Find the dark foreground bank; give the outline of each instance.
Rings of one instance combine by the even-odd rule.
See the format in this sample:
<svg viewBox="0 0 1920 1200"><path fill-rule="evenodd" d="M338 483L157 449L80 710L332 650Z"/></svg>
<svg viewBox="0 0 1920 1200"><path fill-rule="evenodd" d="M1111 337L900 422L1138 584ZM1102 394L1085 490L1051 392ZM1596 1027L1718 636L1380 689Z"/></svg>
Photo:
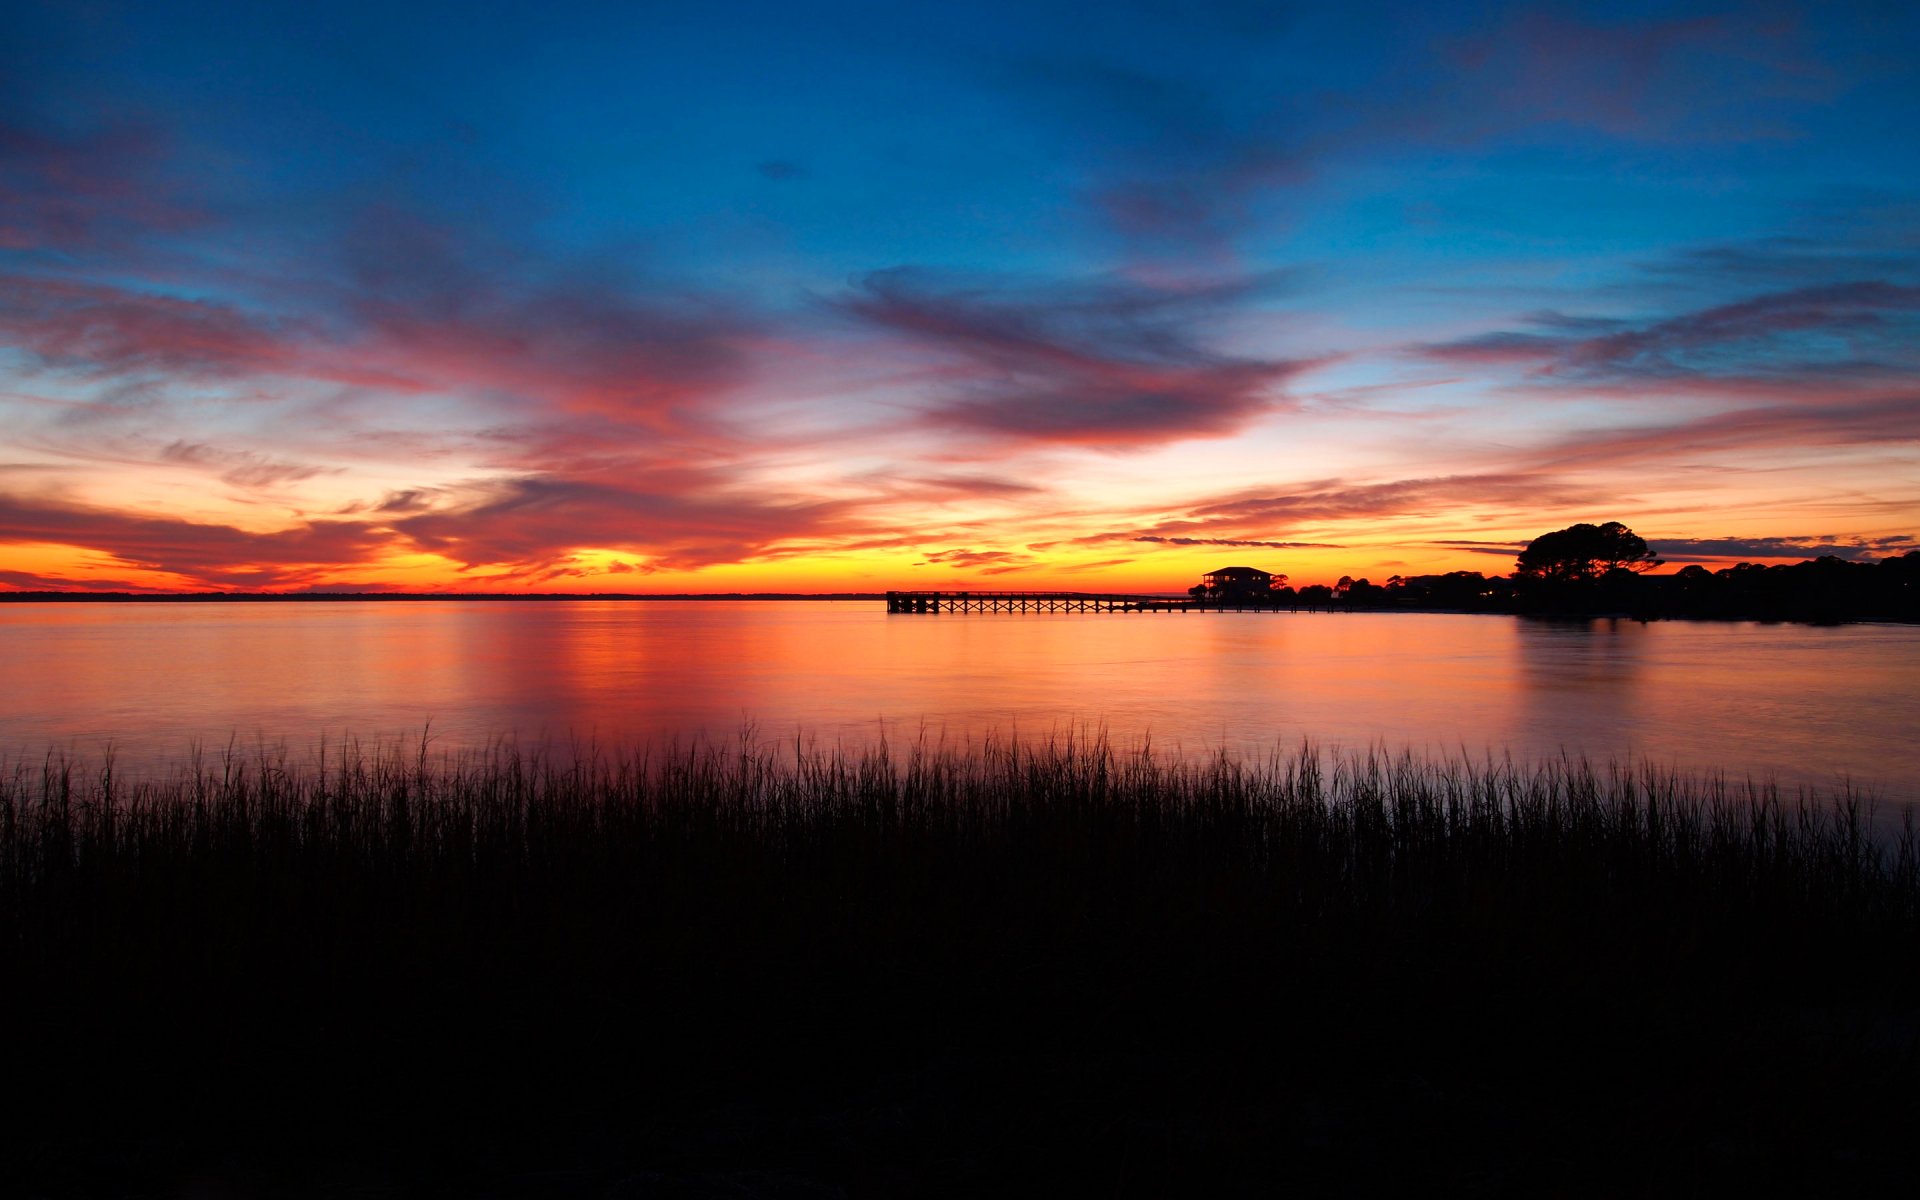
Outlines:
<svg viewBox="0 0 1920 1200"><path fill-rule="evenodd" d="M1869 839L1863 808L1556 763L1536 770L1381 759L1169 766L1095 745L997 746L850 758L769 750L696 750L572 764L509 752L450 762L380 753L304 763L234 758L133 787L102 769L30 762L0 773L0 932L5 960L6 1189L44 1195L836 1196L1034 1190L1071 1194L1365 1194L1399 1186L1480 1195L1876 1194L1908 1184L1918 1098L1920 847L1913 836Z"/></svg>

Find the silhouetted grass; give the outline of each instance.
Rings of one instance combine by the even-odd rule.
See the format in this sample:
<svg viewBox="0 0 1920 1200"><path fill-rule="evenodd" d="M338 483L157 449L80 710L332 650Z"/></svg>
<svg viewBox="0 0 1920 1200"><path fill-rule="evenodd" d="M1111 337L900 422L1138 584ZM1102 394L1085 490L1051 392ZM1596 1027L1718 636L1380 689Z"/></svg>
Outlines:
<svg viewBox="0 0 1920 1200"><path fill-rule="evenodd" d="M1915 1115L1920 842L1911 823L1876 837L1861 798L1785 798L1764 787L1563 760L1526 767L1375 754L1177 761L1064 738L844 754L789 744L550 755L504 747L462 757L394 749L216 755L156 781L50 757L0 770L0 950L6 960L4 1073L25 1110L6 1125L15 1177L46 1193L162 1189L202 1171L258 1192L330 1171L470 1194L802 1194L809 1185L867 1195L1018 1180L1069 1192L1360 1191L1415 1180L1490 1194L1684 1192L1715 1184L1851 1191L1897 1180Z"/></svg>

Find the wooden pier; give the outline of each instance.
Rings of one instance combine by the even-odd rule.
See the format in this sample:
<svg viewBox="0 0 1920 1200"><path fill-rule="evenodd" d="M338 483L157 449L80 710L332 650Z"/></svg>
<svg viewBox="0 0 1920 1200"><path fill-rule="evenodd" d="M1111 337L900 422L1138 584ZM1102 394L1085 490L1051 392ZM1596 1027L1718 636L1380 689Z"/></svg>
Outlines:
<svg viewBox="0 0 1920 1200"><path fill-rule="evenodd" d="M1281 604L1252 599L1213 598L1203 599L1121 594L1042 591L888 591L885 595L888 613L936 614L941 613L1047 613L1249 611L1266 612L1299 611L1301 606L1291 599Z"/></svg>

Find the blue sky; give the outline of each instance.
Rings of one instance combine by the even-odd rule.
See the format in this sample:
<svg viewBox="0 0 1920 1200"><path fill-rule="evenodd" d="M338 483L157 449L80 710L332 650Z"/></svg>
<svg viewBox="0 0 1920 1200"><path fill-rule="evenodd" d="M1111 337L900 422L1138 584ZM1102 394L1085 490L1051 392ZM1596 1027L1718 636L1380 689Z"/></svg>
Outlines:
<svg viewBox="0 0 1920 1200"><path fill-rule="evenodd" d="M121 5L13 4L0 23L0 586L369 586L641 590L1065 583L1175 588L1234 545L1301 579L1501 566L1501 549L1573 520L1624 519L1680 562L1910 549L1920 516L1920 14L1910 5L971 5Z"/></svg>

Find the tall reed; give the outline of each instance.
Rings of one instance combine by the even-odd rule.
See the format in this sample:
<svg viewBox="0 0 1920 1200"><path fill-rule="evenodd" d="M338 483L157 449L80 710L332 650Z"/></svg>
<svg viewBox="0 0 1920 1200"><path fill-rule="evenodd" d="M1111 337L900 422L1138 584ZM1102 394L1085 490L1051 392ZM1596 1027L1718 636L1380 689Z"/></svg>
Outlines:
<svg viewBox="0 0 1920 1200"><path fill-rule="evenodd" d="M1009 1080L1044 1060L1067 1072L1094 1142L1203 1078L1211 1100L1264 1114L1303 1090L1353 1098L1354 1079L1415 1077L1540 1113L1508 1118L1604 1159L1608 1137L1651 1135L1675 1154L1687 1128L1844 1129L1835 1105L1875 1096L1879 1122L1913 1110L1920 836L1857 794L1792 795L1744 781L1566 759L1530 764L1373 751L1180 758L1116 748L1097 733L950 744L933 737L850 752L798 742L432 752L427 744L219 751L153 777L53 756L0 764L0 938L8 1028L38 1031L0 1046L0 1068L40 1083L34 1137L43 1170L157 1124L186 1139L284 1140L290 1130L407 1130L415 1143L499 1147L501 1129L531 1143L610 1105L659 1130L747 1094L815 1107L828 1078L859 1088L963 1058L1002 1063L1001 1075L944 1083L942 1122L962 1129L1034 1102ZM1116 1052L1157 1082L1150 1094L1109 1083Z"/></svg>

